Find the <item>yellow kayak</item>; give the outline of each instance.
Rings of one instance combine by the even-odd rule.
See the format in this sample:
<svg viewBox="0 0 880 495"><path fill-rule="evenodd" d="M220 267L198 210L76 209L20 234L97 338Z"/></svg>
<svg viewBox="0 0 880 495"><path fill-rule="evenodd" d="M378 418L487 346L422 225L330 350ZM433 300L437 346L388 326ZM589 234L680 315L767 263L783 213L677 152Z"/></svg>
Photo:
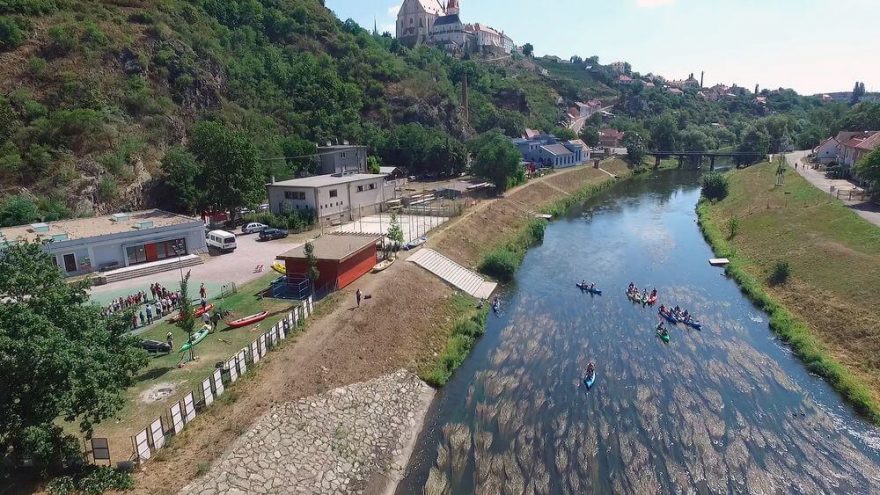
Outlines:
<svg viewBox="0 0 880 495"><path fill-rule="evenodd" d="M281 274L284 275L286 274L286 268L285 264L284 264L279 261L275 261L272 265L272 269Z"/></svg>

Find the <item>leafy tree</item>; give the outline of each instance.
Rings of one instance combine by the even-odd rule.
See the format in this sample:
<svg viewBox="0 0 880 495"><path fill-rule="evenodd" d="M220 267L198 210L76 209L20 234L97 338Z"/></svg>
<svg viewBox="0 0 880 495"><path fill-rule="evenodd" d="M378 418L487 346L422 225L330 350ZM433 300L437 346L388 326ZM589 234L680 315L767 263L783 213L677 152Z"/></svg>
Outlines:
<svg viewBox="0 0 880 495"><path fill-rule="evenodd" d="M737 148L737 152L746 153L752 153L756 156L746 157L737 157L736 161L740 164L748 163L752 163L761 159L769 152L770 144L770 137L764 129L760 127L751 127L744 135L741 142Z"/></svg>
<svg viewBox="0 0 880 495"><path fill-rule="evenodd" d="M203 168L192 154L180 147L173 147L166 154L161 163L165 174L164 183L167 188L168 201L177 209L189 212L197 210L204 202L203 192L200 187L202 172Z"/></svg>
<svg viewBox="0 0 880 495"><path fill-rule="evenodd" d="M317 148L313 142L294 136L290 136L281 140L280 145L283 154L286 158L286 163L290 169L290 175L295 176L302 172L306 172L310 173L315 171L315 161L311 156L317 153Z"/></svg>
<svg viewBox="0 0 880 495"><path fill-rule="evenodd" d="M867 181L872 184L872 188L876 191L880 188L880 146L866 155L857 163L855 168L856 174L860 179Z"/></svg>
<svg viewBox="0 0 880 495"><path fill-rule="evenodd" d="M189 270L180 282L180 288L179 311L180 317L176 324L188 335L188 342L192 342L193 334L196 324L191 298L188 293L188 285L191 273ZM189 348L190 360L195 360L194 345Z"/></svg>
<svg viewBox="0 0 880 495"><path fill-rule="evenodd" d="M858 104L865 93L865 88L864 83L859 83L861 82L856 81L851 95L850 104L852 106Z"/></svg>
<svg viewBox="0 0 880 495"><path fill-rule="evenodd" d="M225 210L246 205L259 203L264 195L263 180L255 146L247 137L217 122L202 121L195 126L189 150L203 166L201 181L205 202L216 209Z"/></svg>
<svg viewBox="0 0 880 495"><path fill-rule="evenodd" d="M137 340L126 333L130 325L129 316L123 313L107 319L101 316L99 307L88 303L87 282L67 283L49 255L36 243L19 243L6 247L0 259L0 294L9 299L0 305L0 356L4 377L0 382L0 414L4 419L0 424L0 451L20 457L31 454L36 464L46 472L79 451L77 439L67 434L56 424L56 420L78 421L81 432L89 436L95 424L114 415L124 404L123 390L132 385L135 373L147 363L147 353L137 348Z"/></svg>
<svg viewBox="0 0 880 495"><path fill-rule="evenodd" d="M660 151L678 151L678 126L675 117L670 113L665 113L647 124L650 131L651 141L653 149Z"/></svg>
<svg viewBox="0 0 880 495"><path fill-rule="evenodd" d="M627 151L628 158L631 163L637 166L642 162L648 150L641 136L636 132L631 131L624 134L623 144Z"/></svg>
<svg viewBox="0 0 880 495"><path fill-rule="evenodd" d="M472 172L491 181L495 185L497 194L506 190L511 179L515 177L520 169L521 155L509 139L497 132L491 132L481 138L475 151L476 156L472 166Z"/></svg>
<svg viewBox="0 0 880 495"><path fill-rule="evenodd" d="M314 285L320 276L320 273L318 269L318 261L314 253L314 246L312 242L306 242L304 246L304 252L306 257L308 269L307 276L313 289L314 289Z"/></svg>
<svg viewBox="0 0 880 495"><path fill-rule="evenodd" d="M534 48L532 44L530 43L525 43L522 47L522 52L524 56L528 57L532 57Z"/></svg>
<svg viewBox="0 0 880 495"><path fill-rule="evenodd" d="M404 235L396 211L392 211L390 220L390 224L387 235L388 239L392 241L394 251L398 250L404 242Z"/></svg>
<svg viewBox="0 0 880 495"><path fill-rule="evenodd" d="M577 137L576 133L572 130L568 128L562 127L558 127L552 132L556 137L561 140L569 140L576 139Z"/></svg>
<svg viewBox="0 0 880 495"><path fill-rule="evenodd" d="M379 158L373 155L369 155L367 158L367 171L370 173L376 174L380 173L381 162Z"/></svg>
<svg viewBox="0 0 880 495"><path fill-rule="evenodd" d="M729 182L726 176L719 172L710 172L703 175L702 180L702 195L710 200L722 200L727 196L729 187Z"/></svg>
<svg viewBox="0 0 880 495"><path fill-rule="evenodd" d="M31 199L23 195L13 195L6 198L0 207L0 226L5 227L29 224L39 220L40 216L37 206Z"/></svg>
<svg viewBox="0 0 880 495"><path fill-rule="evenodd" d="M8 50L17 47L23 43L25 36L17 22L12 17L0 16L0 50Z"/></svg>
<svg viewBox="0 0 880 495"><path fill-rule="evenodd" d="M583 126L578 137L586 144L591 147L598 146L600 141L599 132L598 128L593 126Z"/></svg>

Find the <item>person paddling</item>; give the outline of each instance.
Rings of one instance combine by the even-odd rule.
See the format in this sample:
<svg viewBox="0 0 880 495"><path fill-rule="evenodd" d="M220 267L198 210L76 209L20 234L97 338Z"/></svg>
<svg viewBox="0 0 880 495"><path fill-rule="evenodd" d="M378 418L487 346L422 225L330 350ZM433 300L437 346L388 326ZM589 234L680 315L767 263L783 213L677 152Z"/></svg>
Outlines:
<svg viewBox="0 0 880 495"><path fill-rule="evenodd" d="M592 361L587 364L585 379L589 379L594 375L595 369L593 362Z"/></svg>

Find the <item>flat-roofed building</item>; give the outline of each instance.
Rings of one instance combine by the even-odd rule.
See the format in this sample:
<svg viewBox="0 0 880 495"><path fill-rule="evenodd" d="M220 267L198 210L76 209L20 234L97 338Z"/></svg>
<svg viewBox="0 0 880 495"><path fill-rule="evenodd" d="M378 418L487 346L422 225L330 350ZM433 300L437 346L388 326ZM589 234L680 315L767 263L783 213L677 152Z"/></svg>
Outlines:
<svg viewBox="0 0 880 495"><path fill-rule="evenodd" d="M168 260L177 260L185 257L192 259L198 254L207 252L204 223L198 219L156 209L151 210L33 224L0 229L0 249L6 244L22 241L45 241L44 250L54 257L56 264L66 276L83 275L98 271L112 270ZM171 262L168 270L177 267Z"/></svg>
<svg viewBox="0 0 880 495"><path fill-rule="evenodd" d="M357 173L363 173L367 172L367 147L360 145L329 145L316 148L320 162L320 170L322 174Z"/></svg>
<svg viewBox="0 0 880 495"><path fill-rule="evenodd" d="M374 234L328 234L317 238L312 243L314 250L313 254L317 260L318 278L314 283L315 289L319 291L344 288L371 270L377 262L377 243L383 236ZM284 262L287 276L289 280L301 280L308 272L309 268L303 245L278 256L277 259Z"/></svg>
<svg viewBox="0 0 880 495"><path fill-rule="evenodd" d="M364 216L379 213L385 200L394 197L394 185L386 183L384 174L341 174L323 175L277 182L266 184L270 210L277 215L292 211L311 212L320 224L337 224Z"/></svg>

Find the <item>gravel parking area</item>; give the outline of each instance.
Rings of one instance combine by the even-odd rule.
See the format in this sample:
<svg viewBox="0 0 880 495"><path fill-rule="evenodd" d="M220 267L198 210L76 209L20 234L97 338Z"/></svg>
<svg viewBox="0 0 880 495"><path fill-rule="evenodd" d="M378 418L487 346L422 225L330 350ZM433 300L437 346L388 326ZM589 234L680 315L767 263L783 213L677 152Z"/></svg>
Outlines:
<svg viewBox="0 0 880 495"><path fill-rule="evenodd" d="M432 229L441 225L450 219L446 217L436 216L408 215L399 215L399 220L404 236L404 242L408 242L424 235ZM331 232L350 232L383 234L387 234L390 224L391 218L389 214L376 215L366 216L361 219L333 228Z"/></svg>

